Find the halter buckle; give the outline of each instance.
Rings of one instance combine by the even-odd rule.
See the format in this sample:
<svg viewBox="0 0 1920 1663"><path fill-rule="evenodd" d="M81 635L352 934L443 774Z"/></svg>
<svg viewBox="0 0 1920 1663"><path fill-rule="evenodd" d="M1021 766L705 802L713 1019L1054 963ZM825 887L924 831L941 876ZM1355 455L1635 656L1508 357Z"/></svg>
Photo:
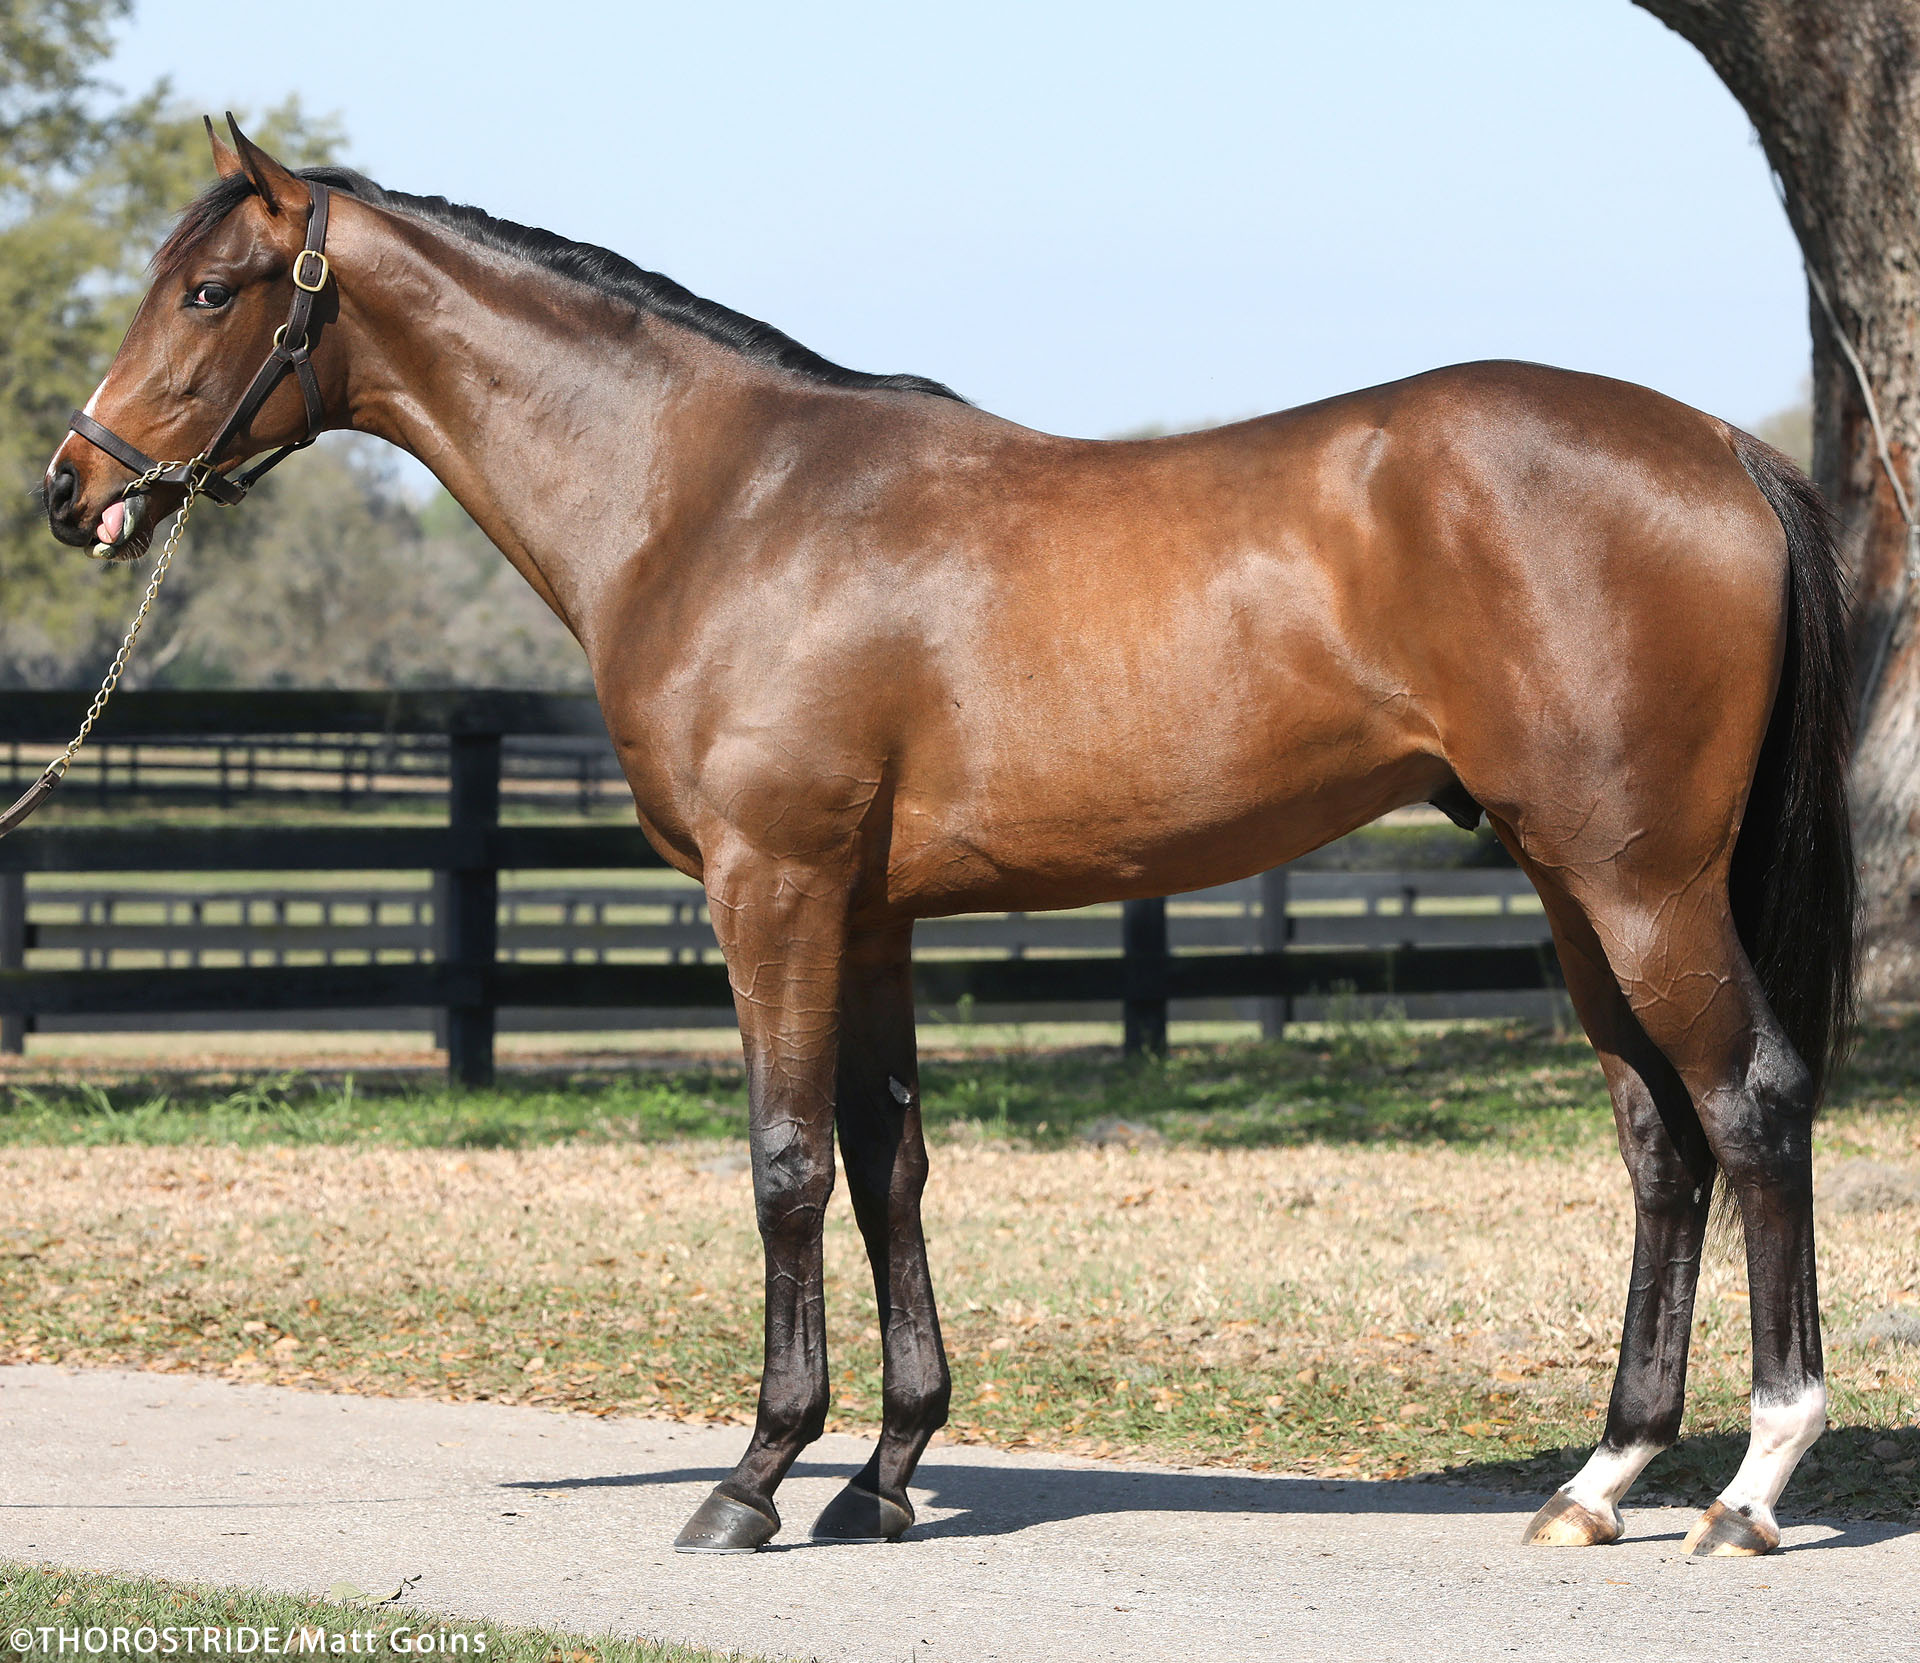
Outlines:
<svg viewBox="0 0 1920 1663"><path fill-rule="evenodd" d="M324 287L330 276L330 264L325 253L319 249L303 248L296 257L292 270L292 280L297 288L308 293L316 294ZM307 270L306 262L310 260L318 261L318 275L310 281L304 279L303 273Z"/></svg>

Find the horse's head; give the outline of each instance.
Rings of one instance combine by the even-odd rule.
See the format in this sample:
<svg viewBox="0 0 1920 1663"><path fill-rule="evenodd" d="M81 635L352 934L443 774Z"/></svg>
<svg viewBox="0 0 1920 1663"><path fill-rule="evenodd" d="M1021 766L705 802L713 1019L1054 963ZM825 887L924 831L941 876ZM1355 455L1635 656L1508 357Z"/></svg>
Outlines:
<svg viewBox="0 0 1920 1663"><path fill-rule="evenodd" d="M320 245L324 241L326 189L295 175L247 139L230 118L232 148L207 128L220 181L191 206L152 261L152 283L108 372L47 467L43 492L53 536L72 546L98 545L112 558L133 558L144 552L155 524L183 500L189 470L158 465L207 459L195 475L218 500L237 501L246 483L224 477L236 464L264 450L303 443L321 426L326 404L338 409L338 388L308 352L338 307Z"/></svg>

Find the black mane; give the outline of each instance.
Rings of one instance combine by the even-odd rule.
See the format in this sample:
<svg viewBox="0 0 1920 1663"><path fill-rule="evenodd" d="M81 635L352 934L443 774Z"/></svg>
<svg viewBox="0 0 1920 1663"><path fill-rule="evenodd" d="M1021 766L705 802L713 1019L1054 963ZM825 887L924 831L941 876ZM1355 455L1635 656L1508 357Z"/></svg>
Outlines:
<svg viewBox="0 0 1920 1663"><path fill-rule="evenodd" d="M958 401L959 395L938 381L911 374L880 375L851 370L827 360L774 327L697 296L667 276L644 269L610 250L491 216L476 207L386 189L357 172L336 166L299 170L299 175L366 202L423 219L494 251L505 253L694 331L748 357L832 386L904 390ZM243 173L217 182L188 207L152 262L155 272L169 272L253 191Z"/></svg>

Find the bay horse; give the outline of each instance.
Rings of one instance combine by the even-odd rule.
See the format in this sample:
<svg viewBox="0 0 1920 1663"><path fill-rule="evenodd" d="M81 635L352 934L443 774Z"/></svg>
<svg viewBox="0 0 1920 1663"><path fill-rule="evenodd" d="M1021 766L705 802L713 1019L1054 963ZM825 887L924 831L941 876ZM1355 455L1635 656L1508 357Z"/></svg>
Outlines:
<svg viewBox="0 0 1920 1663"><path fill-rule="evenodd" d="M1744 1222L1753 1340L1750 1452L1687 1539L1695 1554L1763 1553L1779 1543L1774 1504L1826 1420L1810 1180L1810 1123L1849 1015L1853 954L1844 587L1820 497L1784 457L1729 425L1635 385L1516 362L1461 365L1208 432L1127 443L1054 438L982 412L930 380L855 373L612 253L329 168L293 173L234 130L230 147L210 131L219 178L179 220L112 368L45 473L53 534L136 555L196 470L137 481L125 457L200 457L224 409L245 415L200 475L331 426L376 434L426 463L580 640L646 836L671 866L703 882L735 995L749 1083L754 1196L766 1263L764 1372L750 1445L677 1539L689 1551L750 1551L777 1533L776 1488L828 1410L821 1232L839 1150L873 1271L884 1339L883 1423L875 1451L813 1527L819 1538L894 1539L914 1520L907 1484L950 1399L919 1208L926 1176L909 949L917 917L1058 908L1207 887L1279 865L1399 806L1433 801L1469 824L1483 813L1543 898L1570 995L1606 1075L1638 1218L1622 1343L1602 1442L1528 1526L1532 1543L1586 1546L1619 1536L1621 1497L1680 1428L1691 1314L1716 1175ZM273 384L242 408L263 355Z"/></svg>

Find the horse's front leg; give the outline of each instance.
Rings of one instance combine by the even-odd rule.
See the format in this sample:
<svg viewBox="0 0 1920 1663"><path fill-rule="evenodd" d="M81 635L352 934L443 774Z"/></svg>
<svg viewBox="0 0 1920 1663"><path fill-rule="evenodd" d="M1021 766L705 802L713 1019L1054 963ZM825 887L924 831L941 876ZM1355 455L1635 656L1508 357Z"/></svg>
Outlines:
<svg viewBox="0 0 1920 1663"><path fill-rule="evenodd" d="M820 1515L812 1533L819 1540L894 1540L914 1521L906 1486L933 1433L947 1420L951 1378L941 1339L919 1207L929 1169L921 1118L910 955L910 925L861 935L850 945L844 989L836 1116L850 1195L872 1266L884 1352L882 1431L872 1458Z"/></svg>
<svg viewBox="0 0 1920 1663"><path fill-rule="evenodd" d="M708 873L708 891L715 927L727 960L740 1021L748 1078L755 1201L765 1257L764 1366L755 1427L748 1449L728 1479L719 1484L676 1538L675 1548L689 1552L748 1552L771 1540L781 1525L772 1495L802 1449L823 1432L829 1393L822 1258L823 1219L833 1184L833 1109L847 890L842 882L766 861L743 872Z"/></svg>

